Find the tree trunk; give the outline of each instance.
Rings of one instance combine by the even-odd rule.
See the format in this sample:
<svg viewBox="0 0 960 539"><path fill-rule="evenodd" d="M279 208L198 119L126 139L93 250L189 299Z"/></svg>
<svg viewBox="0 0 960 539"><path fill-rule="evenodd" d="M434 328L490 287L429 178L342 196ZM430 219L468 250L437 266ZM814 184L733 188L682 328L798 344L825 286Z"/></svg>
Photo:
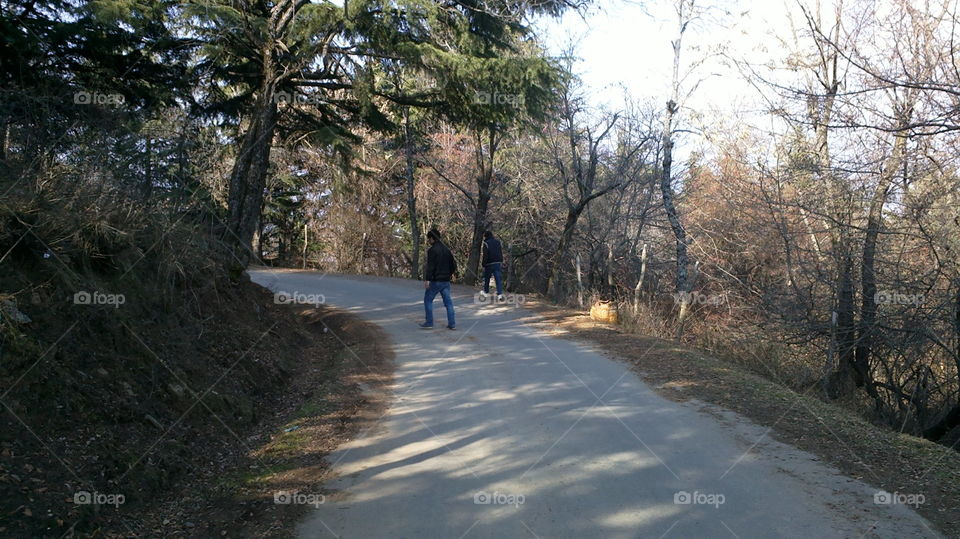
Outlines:
<svg viewBox="0 0 960 539"><path fill-rule="evenodd" d="M228 204L229 212L228 227L237 246L238 257L247 264L254 255L252 241L260 216L273 136L276 123L277 106L274 102L275 82L268 76L263 83L257 101L253 118L245 134L231 174Z"/></svg>
<svg viewBox="0 0 960 539"><path fill-rule="evenodd" d="M472 238L467 266L464 273L465 284L474 285L479 281L478 270L483 239L483 233L487 227L487 217L489 202L491 198L491 187L494 174L493 165L498 143L496 128L490 127L488 131L488 149L486 155L484 152L481 137L477 137L476 159L478 166L477 185L478 191L477 202L474 213Z"/></svg>
<svg viewBox="0 0 960 539"><path fill-rule="evenodd" d="M614 253L614 248L612 242L607 242L608 252L606 274L606 281L607 289L610 299L613 299L614 285L613 275Z"/></svg>
<svg viewBox="0 0 960 539"><path fill-rule="evenodd" d="M637 315L639 311L639 304L642 286L645 276L647 264L647 245L645 242L642 247L641 258L641 267L640 276L634 290L634 303L633 307L634 315Z"/></svg>
<svg viewBox="0 0 960 539"><path fill-rule="evenodd" d="M411 134L408 108L404 107L405 137L404 135L406 161L407 206L408 214L411 225L412 246L410 275L412 280L419 280L420 272L419 262L420 258L421 240L416 207L413 149L413 142L411 139Z"/></svg>
<svg viewBox="0 0 960 539"><path fill-rule="evenodd" d="M513 285L513 267L514 265L512 253L507 245L503 245L503 252L509 253L504 262L506 266L506 273L504 276L503 286L505 291L512 291L516 289Z"/></svg>
<svg viewBox="0 0 960 539"><path fill-rule="evenodd" d="M837 281L838 285L837 308L836 346L838 358L835 371L832 373L829 385L829 396L834 399L850 393L858 386L863 385L855 365L856 329L854 315L854 302L853 263L844 239L839 256Z"/></svg>
<svg viewBox="0 0 960 539"><path fill-rule="evenodd" d="M836 311L832 311L831 314L829 343L820 383L820 387L825 398L834 398L833 379L833 374L836 370L837 331L837 324L838 316Z"/></svg>
<svg viewBox="0 0 960 539"><path fill-rule="evenodd" d="M486 228L486 224L487 214L490 196L489 190L490 178L481 179L479 177L477 181L479 190L478 197L478 202L475 209L472 238L470 252L465 276L466 284L474 285L478 282L479 276L479 266L481 250L483 242L483 233Z"/></svg>
<svg viewBox="0 0 960 539"><path fill-rule="evenodd" d="M545 294L556 299L559 294L559 281L561 272L560 268L562 261L566 259L573 236L576 224L583 209L571 206L568 211L564 226L559 243L554 254L554 258L557 262L553 264L552 270L546 284Z"/></svg>
<svg viewBox="0 0 960 539"><path fill-rule="evenodd" d="M262 260L263 256L263 225L262 221L258 223L258 228L256 236L256 251L257 259Z"/></svg>
<svg viewBox="0 0 960 539"><path fill-rule="evenodd" d="M684 325L689 309L691 297L687 272L688 268L687 240L685 231L673 201L672 178L673 143L672 133L674 117L678 109L679 89L679 69L682 38L687 26L690 14L685 14L683 9L687 4L680 2L678 12L679 32L672 45L674 55L671 90L671 98L667 101L662 136L663 157L660 181L660 188L665 211L676 241L676 254L677 258L675 291L680 299L680 308L677 320L676 340L681 340L683 333Z"/></svg>
<svg viewBox="0 0 960 539"><path fill-rule="evenodd" d="M874 399L878 397L872 382L869 365L870 356L875 338L876 314L877 314L876 295L877 291L875 269L875 261L878 237L882 223L882 209L894 177L902 164L905 145L905 136L897 135L895 139L893 149L880 178L869 207L861 265L861 280L862 292L859 331L854 357L854 363L857 373L857 387L863 387Z"/></svg>
<svg viewBox="0 0 960 539"><path fill-rule="evenodd" d="M581 265L581 259L580 254L577 254L575 261L576 274L578 290L578 296L577 294L579 308L582 308L584 303L583 298L582 270Z"/></svg>
<svg viewBox="0 0 960 539"><path fill-rule="evenodd" d="M851 391L855 385L854 363L856 334L854 324L854 291L850 242L845 228L848 224L845 190L833 173L829 145L830 123L836 96L839 88L839 54L821 49L821 62L817 76L823 89L813 89L813 92L822 93L822 98L808 100L807 114L814 127L814 150L817 161L814 179L827 187L828 213L837 226L829 233L836 265L835 296L836 303L831 311L831 347L822 384L827 397L834 399ZM801 205L801 215L814 248L818 261L824 260L819 241L814 233L805 210ZM834 34L834 42L838 42L838 34Z"/></svg>
<svg viewBox="0 0 960 539"><path fill-rule="evenodd" d="M675 291L680 299L680 309L677 320L677 332L676 337L679 341L683 334L683 325L689 310L691 296L689 292L687 242L686 235L673 201L673 192L671 184L673 143L672 138L672 121L678 105L671 99L667 104L667 110L664 123L663 136L663 158L660 182L660 187L665 211L676 241L676 272Z"/></svg>
<svg viewBox="0 0 960 539"><path fill-rule="evenodd" d="M305 221L303 231L303 244L301 258L302 269L306 269L307 265L307 258L308 236L308 225Z"/></svg>
<svg viewBox="0 0 960 539"><path fill-rule="evenodd" d="M231 173L228 203L228 229L232 236L231 241L235 243L238 258L246 265L255 254L253 250L253 238L260 219L266 179L278 111L274 96L281 77L288 76L293 72L284 75L284 67L278 63L277 57L283 53L282 39L303 3L290 0L279 0L272 5L265 39L262 44L260 69L259 73L261 80L250 121Z"/></svg>

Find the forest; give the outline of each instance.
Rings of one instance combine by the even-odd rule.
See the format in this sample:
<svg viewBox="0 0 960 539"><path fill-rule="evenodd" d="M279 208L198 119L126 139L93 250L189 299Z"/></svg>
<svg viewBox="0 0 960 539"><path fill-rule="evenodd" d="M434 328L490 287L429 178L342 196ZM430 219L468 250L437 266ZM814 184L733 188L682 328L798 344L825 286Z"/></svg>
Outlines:
<svg viewBox="0 0 960 539"><path fill-rule="evenodd" d="M0 4L0 313L1 400L42 398L15 384L68 323L40 337L25 334L31 303L59 321L64 299L97 283L124 283L156 324L205 317L206 293L225 293L207 280L234 280L250 265L421 279L429 229L438 228L462 267L457 283L478 286L484 231L492 231L504 244L506 289L581 311L605 301L618 313L620 330L692 345L800 393L841 405L878 426L955 448L960 439L960 79L957 5L949 0L804 0L788 3L791 26L768 29L778 46L761 59L697 41L738 16L733 8L691 0L659 3L671 39L652 52L608 51L623 70L644 70L643 55L660 56L672 69L656 96L623 92L618 106L597 106L581 74L588 66L573 40L559 52L538 30L543 21L582 16L606 7L586 0L196 0L8 0ZM720 118L694 106L709 61L722 63L755 93L752 103L731 102L732 112ZM104 328L103 340L133 339ZM99 315L81 324L106 327ZM75 409L90 409L78 395Z"/></svg>

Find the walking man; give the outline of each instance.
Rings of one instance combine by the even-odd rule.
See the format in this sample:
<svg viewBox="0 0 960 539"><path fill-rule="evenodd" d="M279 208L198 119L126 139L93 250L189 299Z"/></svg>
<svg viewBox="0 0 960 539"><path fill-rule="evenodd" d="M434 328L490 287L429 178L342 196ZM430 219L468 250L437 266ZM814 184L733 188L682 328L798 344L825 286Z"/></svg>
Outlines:
<svg viewBox="0 0 960 539"><path fill-rule="evenodd" d="M426 267L424 273L425 285L424 304L426 321L419 326L424 329L432 329L434 324L433 315L433 301L437 294L441 295L447 316L447 328L451 330L455 329L455 316L451 293L450 279L457 274L456 260L451 252L441 241L439 232L435 228L428 231L427 238L431 245L427 253Z"/></svg>
<svg viewBox="0 0 960 539"><path fill-rule="evenodd" d="M484 252L482 261L484 269L484 273L483 280L484 284L481 298L485 298L489 291L490 277L493 276L496 284L497 301L504 301L502 282L502 268L503 258L501 242L495 237L491 231L488 230L484 232Z"/></svg>

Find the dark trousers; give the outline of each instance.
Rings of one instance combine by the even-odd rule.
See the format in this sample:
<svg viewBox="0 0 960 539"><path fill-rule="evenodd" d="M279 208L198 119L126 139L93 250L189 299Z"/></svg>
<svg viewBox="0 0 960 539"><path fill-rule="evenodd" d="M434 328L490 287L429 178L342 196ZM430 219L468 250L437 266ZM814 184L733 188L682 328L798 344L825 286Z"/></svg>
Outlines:
<svg viewBox="0 0 960 539"><path fill-rule="evenodd" d="M501 295L503 293L502 284L502 262L494 262L484 266L484 293L489 293L490 276L493 276L496 284L497 295Z"/></svg>

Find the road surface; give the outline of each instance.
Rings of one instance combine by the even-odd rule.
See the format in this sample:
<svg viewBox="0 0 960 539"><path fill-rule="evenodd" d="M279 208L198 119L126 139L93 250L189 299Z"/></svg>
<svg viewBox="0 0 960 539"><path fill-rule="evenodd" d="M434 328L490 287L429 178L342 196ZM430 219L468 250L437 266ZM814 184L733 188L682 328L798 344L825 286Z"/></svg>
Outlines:
<svg viewBox="0 0 960 539"><path fill-rule="evenodd" d="M842 476L804 452L770 440L766 430L730 413L710 413L702 403L677 403L659 397L623 364L608 358L586 345L552 337L518 320L531 314L517 307L474 304L473 290L454 286L458 329L446 330L444 311L438 295L435 314L437 329L421 331L423 285L413 281L330 275L315 272L251 269L251 279L265 287L293 294L322 294L327 304L351 311L383 328L391 339L397 362L390 407L377 425L329 456L334 478L321 486L329 495L298 527L299 537L393 538L517 538L804 537L938 537L930 525L905 505L876 503L874 487Z"/></svg>

